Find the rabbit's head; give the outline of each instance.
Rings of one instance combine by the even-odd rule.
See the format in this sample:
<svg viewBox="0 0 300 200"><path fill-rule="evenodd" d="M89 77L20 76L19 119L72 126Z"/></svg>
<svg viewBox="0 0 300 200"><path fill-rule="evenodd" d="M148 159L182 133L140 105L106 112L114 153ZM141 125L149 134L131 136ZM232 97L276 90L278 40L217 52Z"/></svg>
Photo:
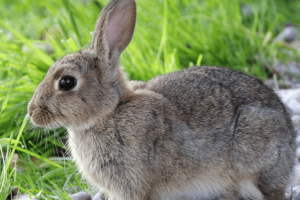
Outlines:
<svg viewBox="0 0 300 200"><path fill-rule="evenodd" d="M136 16L136 5L134 0L111 0L101 12L98 18L92 39L91 46L87 49L68 55L59 60L51 66L44 79L37 88L32 99L28 105L28 113L33 123L37 125L52 128L67 126L77 128L83 128L101 120L106 115L113 111L121 99L130 93L130 89L127 86L127 79L119 65L120 55L130 42L134 31Z"/></svg>

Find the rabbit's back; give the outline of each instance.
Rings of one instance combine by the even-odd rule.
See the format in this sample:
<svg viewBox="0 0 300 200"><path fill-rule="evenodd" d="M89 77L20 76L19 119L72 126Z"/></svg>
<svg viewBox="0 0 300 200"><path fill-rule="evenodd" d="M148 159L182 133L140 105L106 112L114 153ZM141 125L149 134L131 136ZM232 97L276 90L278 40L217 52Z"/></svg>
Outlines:
<svg viewBox="0 0 300 200"><path fill-rule="evenodd" d="M277 95L271 89L266 86L258 79L247 75L247 74L229 69L220 67L208 67L194 67L160 76L158 76L150 80L147 84L147 88L164 96L171 102L178 106L179 110L187 112L187 107L193 106L194 107L203 100L210 100L210 103L206 106L214 105L219 105L218 108L222 107L225 109L229 109L225 107L230 105L238 109L244 106L252 106L276 110L287 115L283 105ZM216 107L212 106L211 109L216 109Z"/></svg>
<svg viewBox="0 0 300 200"><path fill-rule="evenodd" d="M186 131L178 132L178 140L181 140L180 147L183 153L194 158L199 158L202 162L202 166L214 166L209 162L214 162L217 167L221 160L226 161L234 169L242 175L252 175L256 174L255 182L260 187L267 185L271 187L260 190L270 193L272 187L277 188L280 184L283 189L288 180L288 176L293 166L295 150L295 139L296 135L291 121L289 115L278 96L269 88L262 83L259 79L251 77L243 73L224 68L216 67L195 67L184 70L156 77L151 80L146 84L146 88L162 95L169 101L173 108L171 113L186 125L190 131Z"/></svg>
<svg viewBox="0 0 300 200"><path fill-rule="evenodd" d="M192 128L199 126L214 127L220 125L224 122L234 124L238 116L243 110L251 108L262 109L268 111L277 112L286 122L286 126L293 130L290 118L284 106L279 98L274 91L263 84L259 79L252 77L240 72L225 68L217 67L194 67L187 69L156 77L147 82L146 88L162 95L177 109L175 115L188 124ZM295 137L294 133L289 137ZM268 123L275 123L271 121Z"/></svg>

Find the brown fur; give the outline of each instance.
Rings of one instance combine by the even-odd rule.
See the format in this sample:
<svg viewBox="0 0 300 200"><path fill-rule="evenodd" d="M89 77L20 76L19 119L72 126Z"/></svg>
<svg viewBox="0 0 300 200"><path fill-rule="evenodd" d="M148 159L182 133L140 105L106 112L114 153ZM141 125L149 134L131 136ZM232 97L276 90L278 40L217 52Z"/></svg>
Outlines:
<svg viewBox="0 0 300 200"><path fill-rule="evenodd" d="M49 70L45 78L37 88L34 96L28 106L28 112L33 122L37 125L52 128L67 126L69 134L69 144L72 155L82 173L91 183L108 192L111 199L128 200L182 199L251 199L282 200L293 164L295 151L295 133L289 116L280 100L273 91L264 85L261 81L240 72L218 67L195 67L153 78L150 82L129 81L119 65L119 56L131 40L135 23L135 0L112 0L103 10L98 19L90 48L67 56L56 62ZM59 91L59 81L65 75L75 76L78 82L76 87L70 91ZM126 13L121 19L118 13ZM110 27L114 27L116 32L111 32ZM106 33L111 33L108 38Z"/></svg>

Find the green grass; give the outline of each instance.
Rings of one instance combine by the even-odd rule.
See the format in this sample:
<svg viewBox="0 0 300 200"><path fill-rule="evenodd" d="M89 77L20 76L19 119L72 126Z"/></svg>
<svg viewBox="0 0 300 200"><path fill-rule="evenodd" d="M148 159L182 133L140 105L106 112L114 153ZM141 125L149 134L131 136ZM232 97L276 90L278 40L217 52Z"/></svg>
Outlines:
<svg viewBox="0 0 300 200"><path fill-rule="evenodd" d="M0 156L1 183L3 187L0 193L0 200L6 199L10 186L19 186L21 192L35 194L41 191L44 199L56 197L67 200L67 193L64 189L77 186L87 190L89 185L82 181L73 164L69 159L48 158L57 154L57 147L65 148L61 141L65 136L65 128L55 131L49 130L45 131L41 129L31 130L29 125L22 129L26 112L27 104L33 94L35 88L43 78L49 67L56 60L69 53L84 48L89 45L96 20L100 11L107 2L98 0L49 0L45 1L15 0L0 0L1 5L0 12L0 143L2 152L11 152L4 156ZM163 74L195 65L210 65L225 66L264 79L269 75L263 64L272 66L280 59L285 61L294 60L299 61L299 52L284 43L274 42L274 39L287 23L300 24L300 15L295 14L300 10L300 0L294 0L287 1L281 0L203 0L199 1L183 0L161 0L155 1L137 0L138 6L137 26L133 40L122 56L122 64L131 79L147 80L159 74ZM11 156L14 151L18 153L20 158L24 162L26 170L21 172L8 165ZM32 157L40 158L38 163L30 161Z"/></svg>

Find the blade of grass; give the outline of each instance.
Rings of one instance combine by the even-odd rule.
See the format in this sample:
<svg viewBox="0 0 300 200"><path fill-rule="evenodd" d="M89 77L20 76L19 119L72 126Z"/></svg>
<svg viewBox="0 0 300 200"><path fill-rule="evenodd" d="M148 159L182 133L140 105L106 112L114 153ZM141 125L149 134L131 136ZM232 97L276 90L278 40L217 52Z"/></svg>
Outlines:
<svg viewBox="0 0 300 200"><path fill-rule="evenodd" d="M2 113L6 107L7 105L8 100L9 98L13 83L14 83L15 78L12 79L14 80L12 80L9 88L5 97L3 101L2 106L0 113L0 119L2 114Z"/></svg>

